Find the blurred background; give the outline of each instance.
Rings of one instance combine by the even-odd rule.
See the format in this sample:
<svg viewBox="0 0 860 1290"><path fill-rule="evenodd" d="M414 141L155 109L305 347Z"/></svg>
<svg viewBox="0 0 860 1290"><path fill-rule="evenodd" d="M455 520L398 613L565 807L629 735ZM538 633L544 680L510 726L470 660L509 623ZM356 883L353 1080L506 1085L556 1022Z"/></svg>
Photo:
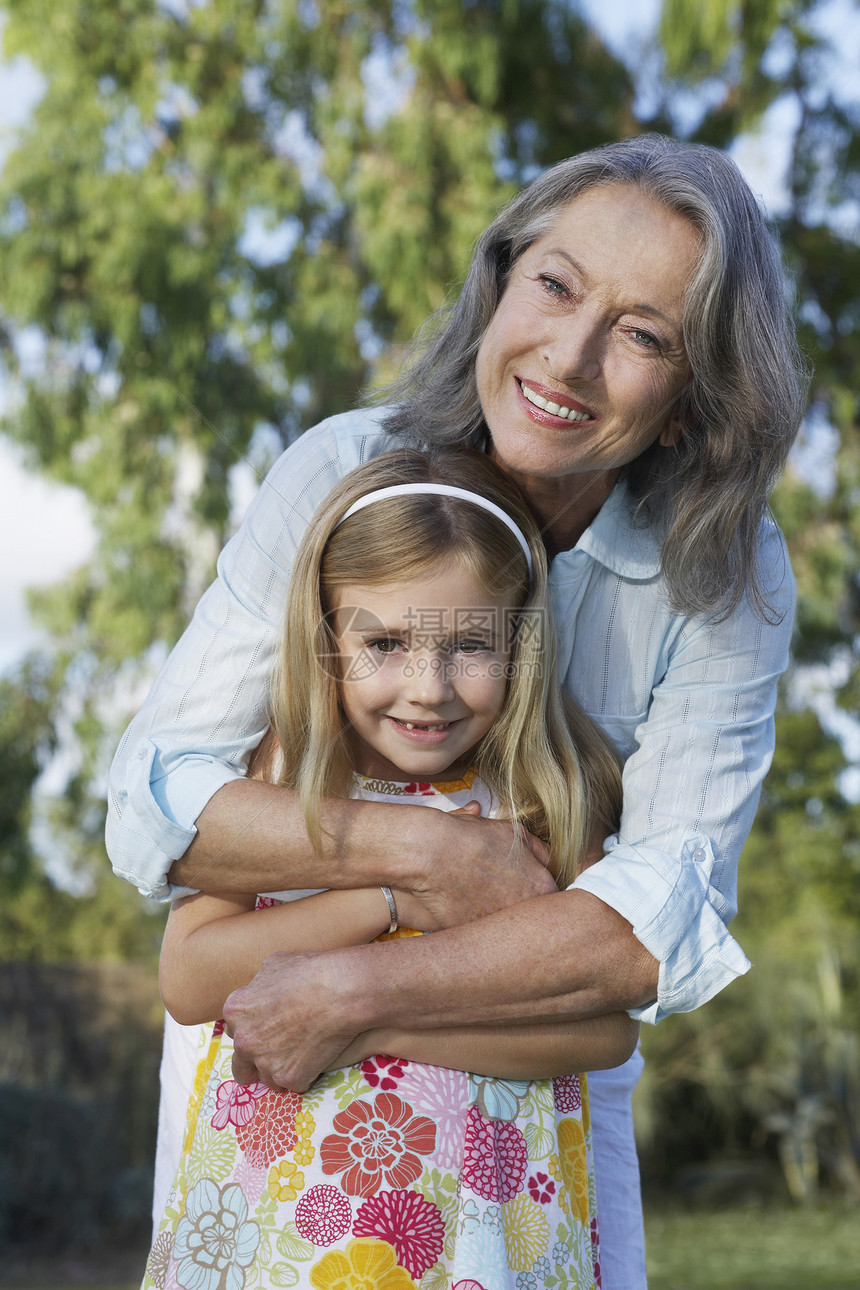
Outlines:
<svg viewBox="0 0 860 1290"><path fill-rule="evenodd" d="M776 757L741 868L740 915L733 929L756 967L704 1010L645 1033L647 1068L637 1105L652 1289L860 1287L860 635L860 136L860 9L855 0L351 0L0 0L0 1016L0 1285L137 1284L147 1248L161 1019L154 974L164 915L111 875L102 843L106 770L120 733L212 575L215 558L272 460L297 434L395 372L417 327L456 290L474 239L503 201L544 166L584 148L653 128L728 149L777 224L796 283L798 327L816 371L804 431L772 506L788 538L800 591L793 666L781 693Z"/></svg>

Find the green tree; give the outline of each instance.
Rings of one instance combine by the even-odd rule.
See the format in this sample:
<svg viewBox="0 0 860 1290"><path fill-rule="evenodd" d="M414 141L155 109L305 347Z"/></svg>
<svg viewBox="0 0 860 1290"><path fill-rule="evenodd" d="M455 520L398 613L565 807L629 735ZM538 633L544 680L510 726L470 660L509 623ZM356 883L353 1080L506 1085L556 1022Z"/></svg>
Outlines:
<svg viewBox="0 0 860 1290"><path fill-rule="evenodd" d="M837 433L824 481L804 477L802 458L792 465L773 497L773 509L788 541L799 588L793 666L786 679L777 724L777 748L756 824L740 865L740 915L733 930L755 964L752 972L707 1008L646 1036L652 1071L640 1094L642 1136L654 1143L654 1164L664 1181L689 1153L696 1124L708 1126L698 1141L699 1158L726 1150L745 1155L769 1135L793 1198L810 1200L821 1176L855 1195L860 1194L857 1135L860 1118L860 991L856 968L860 946L860 807L844 793L846 757L812 697L812 665L830 679L831 698L854 715L858 710L858 469L858 306L855 286L860 268L859 104L827 76L828 43L821 30L822 5L809 0L664 0L661 25L666 75L659 102L670 120L680 91L702 104L690 137L728 148L775 103L794 112L784 208L777 222L796 281L800 340L814 367L808 435L825 424Z"/></svg>
<svg viewBox="0 0 860 1290"><path fill-rule="evenodd" d="M352 406L361 387L393 371L397 353L461 275L472 242L516 182L535 167L629 128L631 78L568 5L550 0L481 0L464 6L450 2L235 0L170 6L151 0L10 0L2 5L4 55L25 57L43 77L44 92L0 175L0 352L11 402L1 430L23 447L30 465L84 491L99 540L94 558L72 577L31 597L32 611L53 637L50 715L75 768L64 803L55 804L54 825L68 852L78 848L82 818L97 824L105 766L134 692L177 637L208 580L231 525L231 474L243 460L260 475L275 452L319 418ZM576 71L577 95L559 96L557 85Z"/></svg>
<svg viewBox="0 0 860 1290"><path fill-rule="evenodd" d="M33 788L55 746L54 723L56 670L50 659L34 654L10 677L0 679L0 962L134 957L156 961L164 913L144 907L135 892L114 880L105 863L102 843L103 807L78 778L72 777L66 797L52 802L34 796ZM40 814L62 818L41 818L42 829L62 838L67 881L76 879L75 893L50 880L34 840L34 817Z"/></svg>

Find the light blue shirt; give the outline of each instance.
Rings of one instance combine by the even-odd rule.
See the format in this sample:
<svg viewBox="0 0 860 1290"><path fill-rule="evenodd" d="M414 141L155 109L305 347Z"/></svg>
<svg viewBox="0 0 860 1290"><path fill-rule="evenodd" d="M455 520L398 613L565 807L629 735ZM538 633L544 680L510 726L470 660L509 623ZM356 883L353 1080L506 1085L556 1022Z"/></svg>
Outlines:
<svg viewBox="0 0 860 1290"><path fill-rule="evenodd" d="M573 550L556 555L549 573L563 685L617 744L625 760L623 812L619 832L605 842L606 857L579 876L573 886L589 891L622 914L660 965L658 1001L634 1013L646 1022L700 1006L751 965L727 928L737 909L737 865L772 755L777 680L787 664L795 590L782 535L770 521L761 536L761 565L769 598L781 621L765 623L746 601L723 622L676 614L666 602L658 543L650 531L634 525L624 485L618 485ZM380 409L345 413L304 434L276 463L218 562L218 573L121 742L111 771L106 842L115 871L148 895L163 900L172 894L165 874L194 838L196 818L219 787L245 774L248 757L266 729L269 679L296 548L318 505L343 474L399 442L379 428Z"/></svg>

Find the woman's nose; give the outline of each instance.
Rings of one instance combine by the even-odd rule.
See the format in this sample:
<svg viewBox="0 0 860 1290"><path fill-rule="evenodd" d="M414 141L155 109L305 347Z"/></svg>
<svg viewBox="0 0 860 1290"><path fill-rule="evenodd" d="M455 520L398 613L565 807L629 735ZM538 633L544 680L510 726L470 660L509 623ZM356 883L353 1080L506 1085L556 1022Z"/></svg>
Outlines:
<svg viewBox="0 0 860 1290"><path fill-rule="evenodd" d="M560 383L595 380L600 373L602 340L597 320L590 317L584 307L558 321L552 337L548 339L543 348L543 356L552 377Z"/></svg>

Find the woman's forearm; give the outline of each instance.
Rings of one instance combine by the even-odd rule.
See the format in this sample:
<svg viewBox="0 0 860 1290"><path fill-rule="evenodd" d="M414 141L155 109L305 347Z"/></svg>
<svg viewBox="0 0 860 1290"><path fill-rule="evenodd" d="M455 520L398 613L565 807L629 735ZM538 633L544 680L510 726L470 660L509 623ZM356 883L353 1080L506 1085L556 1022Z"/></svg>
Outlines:
<svg viewBox="0 0 860 1290"><path fill-rule="evenodd" d="M626 1061L635 1049L640 1026L625 1013L615 1014L569 1022L446 1028L437 1030L382 1029L363 1033L330 1065L329 1069L355 1064L379 1053L418 1062L508 1079L545 1079L580 1071L608 1069Z"/></svg>
<svg viewBox="0 0 860 1290"><path fill-rule="evenodd" d="M281 951L295 953L335 949L369 942L389 927L389 909L380 887L341 892L331 891L255 910L251 898L211 895L188 896L174 903L165 933L159 965L159 979L163 1003L176 1021L188 1025L220 1018L227 995L252 979L269 956Z"/></svg>
<svg viewBox="0 0 860 1290"><path fill-rule="evenodd" d="M216 792L196 821L197 835L186 853L173 864L169 876L174 883L210 892L237 893L309 888L350 889L386 884L403 892L402 923L429 931L471 920L556 888L553 879L536 855L544 853L535 838L503 821L451 815L428 808L333 798L324 800L322 813L323 843L321 854L313 853L296 793L283 787L245 778L231 782Z"/></svg>
<svg viewBox="0 0 860 1290"><path fill-rule="evenodd" d="M307 1086L364 1032L377 1029L443 1030L447 1028L585 1019L644 1005L656 997L659 965L635 937L629 923L593 895L572 890L526 902L470 924L429 936L318 955L270 958L249 986L231 995L225 1006L225 1018L235 1042L235 1077L246 1082L261 1077L274 1086L301 1090Z"/></svg>

